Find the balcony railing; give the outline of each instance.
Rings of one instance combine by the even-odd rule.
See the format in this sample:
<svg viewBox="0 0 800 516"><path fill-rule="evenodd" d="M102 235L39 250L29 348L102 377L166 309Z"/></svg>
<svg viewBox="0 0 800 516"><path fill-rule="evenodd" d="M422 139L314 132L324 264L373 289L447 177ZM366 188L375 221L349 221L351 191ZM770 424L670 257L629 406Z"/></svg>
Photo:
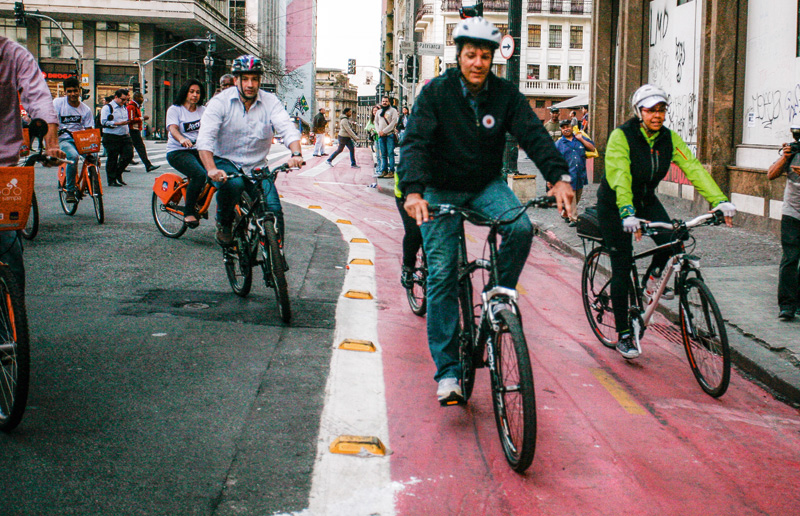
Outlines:
<svg viewBox="0 0 800 516"><path fill-rule="evenodd" d="M520 85L523 93L530 93L534 92L541 93L567 93L574 94L588 90L588 81L584 82L573 81L537 80L521 80Z"/></svg>
<svg viewBox="0 0 800 516"><path fill-rule="evenodd" d="M415 18L415 24L421 20L425 16L432 16L433 12L433 6L432 1L424 4L417 10Z"/></svg>
<svg viewBox="0 0 800 516"><path fill-rule="evenodd" d="M508 11L508 0L483 0L483 4L484 12L503 12ZM442 10L446 12L458 12L462 5L462 0L442 0Z"/></svg>
<svg viewBox="0 0 800 516"><path fill-rule="evenodd" d="M591 14L592 10L592 0L528 0L528 13L562 14L585 15Z"/></svg>

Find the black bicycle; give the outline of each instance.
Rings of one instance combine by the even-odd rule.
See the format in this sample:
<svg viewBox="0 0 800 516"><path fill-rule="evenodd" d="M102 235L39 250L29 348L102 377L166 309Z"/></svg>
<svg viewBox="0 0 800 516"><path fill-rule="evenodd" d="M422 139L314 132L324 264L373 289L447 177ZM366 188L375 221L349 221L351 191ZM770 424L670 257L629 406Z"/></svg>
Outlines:
<svg viewBox="0 0 800 516"><path fill-rule="evenodd" d="M411 279L411 286L406 288L407 298L410 308L415 315L422 316L426 315L427 307L426 293L427 291L427 260L423 249L421 246L417 254L414 269Z"/></svg>
<svg viewBox="0 0 800 516"><path fill-rule="evenodd" d="M249 294L252 283L252 267L260 264L266 286L274 290L281 319L287 324L291 318L291 310L287 282L285 274L287 268L277 229L277 220L274 213L267 211L263 186L263 180L268 180L272 185L279 172L288 172L291 168L286 164L269 171L267 168L255 168L250 175L242 173L229 174L228 178L242 177L254 184L256 195L252 200L245 190L237 208L237 217L232 229L232 243L223 247L223 258L228 279L232 289L237 295L244 297Z"/></svg>
<svg viewBox="0 0 800 516"><path fill-rule="evenodd" d="M720 397L727 391L730 377L730 350L725 326L718 306L700 271L699 257L690 254L696 243L690 232L695 227L721 224L725 220L720 210L685 221L675 220L671 223L651 222L642 224L643 233L649 235L665 231L672 235L672 241L633 256L632 271L628 288L629 307L627 316L636 347L641 354L641 338L670 280L674 274L674 290L679 300L679 322L682 339L689 364L701 388L712 397ZM586 256L582 274L582 295L585 312L595 336L607 347L616 347L617 339L610 289L611 277L610 257L597 230L581 234L583 238L593 240L598 244ZM659 283L651 297L646 297L643 285L652 272L649 266L640 283L636 262L668 249L672 255L665 266ZM687 252L686 241L691 241Z"/></svg>
<svg viewBox="0 0 800 516"><path fill-rule="evenodd" d="M504 454L512 469L521 473L529 467L534 457L537 426L533 375L530 358L519 310L516 290L499 286L498 253L497 235L500 227L517 221L531 207L552 207L555 197L539 197L511 210L499 218L489 218L473 210L445 204L429 206L433 216L458 215L462 217L459 238L458 276L459 322L459 352L462 391L465 402L471 397L477 369L487 367L489 371L495 419ZM468 260L463 219L475 225L489 227L487 245L490 259ZM479 269L487 271L479 305L473 303L472 274Z"/></svg>

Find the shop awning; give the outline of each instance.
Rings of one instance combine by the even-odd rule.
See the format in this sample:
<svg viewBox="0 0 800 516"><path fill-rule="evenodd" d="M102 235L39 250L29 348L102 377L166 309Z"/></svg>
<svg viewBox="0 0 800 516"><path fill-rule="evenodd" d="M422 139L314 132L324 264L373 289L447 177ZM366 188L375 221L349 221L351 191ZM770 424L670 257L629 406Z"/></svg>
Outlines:
<svg viewBox="0 0 800 516"><path fill-rule="evenodd" d="M589 97L587 92L582 94L553 105L552 107L561 109L576 108L589 104Z"/></svg>

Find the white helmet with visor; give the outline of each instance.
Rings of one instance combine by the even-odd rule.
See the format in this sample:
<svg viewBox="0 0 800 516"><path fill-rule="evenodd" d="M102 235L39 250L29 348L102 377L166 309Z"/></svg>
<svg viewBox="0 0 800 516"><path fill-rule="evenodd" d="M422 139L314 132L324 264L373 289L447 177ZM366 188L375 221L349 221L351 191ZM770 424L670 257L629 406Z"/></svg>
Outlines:
<svg viewBox="0 0 800 516"><path fill-rule="evenodd" d="M642 119L641 108L651 108L660 103L670 104L669 103L667 95L660 87L650 84L645 84L638 89L633 95L631 101L634 112L638 118Z"/></svg>

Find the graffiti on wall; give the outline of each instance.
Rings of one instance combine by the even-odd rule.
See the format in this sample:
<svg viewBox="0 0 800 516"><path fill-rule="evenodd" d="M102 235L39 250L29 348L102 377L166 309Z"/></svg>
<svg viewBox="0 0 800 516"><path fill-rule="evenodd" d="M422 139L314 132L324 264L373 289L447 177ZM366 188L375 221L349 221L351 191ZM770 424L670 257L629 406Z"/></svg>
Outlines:
<svg viewBox="0 0 800 516"><path fill-rule="evenodd" d="M800 123L800 84L796 84L793 88L787 90L777 89L763 90L750 95L746 120L749 120L752 125L756 125L766 129L772 129L774 125L786 126L795 123Z"/></svg>

